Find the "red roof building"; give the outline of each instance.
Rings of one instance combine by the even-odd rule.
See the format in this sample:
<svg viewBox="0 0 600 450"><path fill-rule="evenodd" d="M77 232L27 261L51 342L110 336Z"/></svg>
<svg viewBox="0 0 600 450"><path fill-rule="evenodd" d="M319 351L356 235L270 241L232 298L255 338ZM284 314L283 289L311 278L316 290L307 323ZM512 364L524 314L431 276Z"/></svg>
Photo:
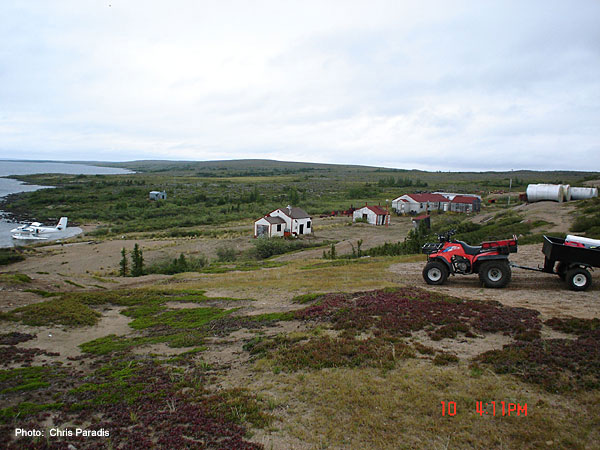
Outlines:
<svg viewBox="0 0 600 450"><path fill-rule="evenodd" d="M450 203L450 207L451 211L460 212L465 212L467 213L480 211L481 207L481 200L477 197L458 195L456 195Z"/></svg>
<svg viewBox="0 0 600 450"><path fill-rule="evenodd" d="M374 225L388 225L390 221L390 216L388 211L379 206L364 205L366 206L355 210L353 214L353 221L362 220Z"/></svg>

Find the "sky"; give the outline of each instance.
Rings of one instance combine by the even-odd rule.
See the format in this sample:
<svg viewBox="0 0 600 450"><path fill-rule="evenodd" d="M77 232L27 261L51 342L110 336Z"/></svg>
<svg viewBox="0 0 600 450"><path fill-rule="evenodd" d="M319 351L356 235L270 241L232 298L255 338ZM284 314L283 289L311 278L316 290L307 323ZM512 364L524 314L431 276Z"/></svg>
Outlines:
<svg viewBox="0 0 600 450"><path fill-rule="evenodd" d="M0 6L0 158L121 161L147 159L210 160L255 158L440 170L600 170L600 0L446 1L311 0L293 1L117 0L29 1L3 0Z"/></svg>

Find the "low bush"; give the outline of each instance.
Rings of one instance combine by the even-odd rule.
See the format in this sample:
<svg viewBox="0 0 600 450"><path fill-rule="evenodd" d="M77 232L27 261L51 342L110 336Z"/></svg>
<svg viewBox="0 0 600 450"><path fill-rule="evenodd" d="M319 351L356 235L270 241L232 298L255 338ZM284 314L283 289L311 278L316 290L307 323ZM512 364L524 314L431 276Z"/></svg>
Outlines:
<svg viewBox="0 0 600 450"><path fill-rule="evenodd" d="M11 274L0 274L0 282L4 282L10 284L17 284L28 283L32 281L31 277L25 274L17 273L13 273Z"/></svg>
<svg viewBox="0 0 600 450"><path fill-rule="evenodd" d="M496 373L503 373L514 374L526 381L541 385L548 391L557 393L572 390L588 390L600 388L600 373L598 369L600 365L600 332L582 335L575 340L567 339L537 339L529 342L521 341L504 346L502 350L494 350L486 352L476 358L480 362L490 364Z"/></svg>
<svg viewBox="0 0 600 450"><path fill-rule="evenodd" d="M439 353L435 356L433 360L433 364L436 365L440 366L452 364L457 363L459 362L459 358L456 355L443 352L445 353Z"/></svg>
<svg viewBox="0 0 600 450"><path fill-rule="evenodd" d="M216 251L218 259L221 262L232 262L236 260L237 258L237 254L236 250L232 247L228 246L220 246L222 247L218 247Z"/></svg>
<svg viewBox="0 0 600 450"><path fill-rule="evenodd" d="M389 335L397 337L409 337L413 332L425 329L430 337L435 340L456 337L458 332L471 333L470 329L491 333L500 332L515 337L526 332L539 337L541 328L538 311L522 308L504 306L497 302L485 302L473 300L464 300L439 294L416 288L405 288L371 291L352 294L334 294L324 295L319 302L296 312L296 318L304 320L330 321L335 329L345 330L370 331L377 336Z"/></svg>
<svg viewBox="0 0 600 450"><path fill-rule="evenodd" d="M318 242L299 239L271 238L259 238L254 241L255 247L253 252L256 257L260 259L265 259L275 255L284 254L290 252L308 248L317 247L329 244L331 242Z"/></svg>
<svg viewBox="0 0 600 450"><path fill-rule="evenodd" d="M571 229L572 232L578 233L582 233L591 238L600 239L600 198L594 198L579 203L578 208L578 214L573 223Z"/></svg>
<svg viewBox="0 0 600 450"><path fill-rule="evenodd" d="M16 250L11 248L0 249L0 265L6 265L17 262L25 260L24 255Z"/></svg>
<svg viewBox="0 0 600 450"><path fill-rule="evenodd" d="M27 325L40 326L51 324L57 324L71 326L90 326L96 324L101 314L91 309L87 306L77 301L70 298L58 298L17 308L7 313L4 317L9 320L20 321Z"/></svg>
<svg viewBox="0 0 600 450"><path fill-rule="evenodd" d="M178 257L180 258L161 260L163 261L158 261L146 266L143 271L147 274L165 274L169 275L186 272L198 272L205 268L208 264L208 260L205 256L201 255L195 257L191 256L186 257L183 253Z"/></svg>
<svg viewBox="0 0 600 450"><path fill-rule="evenodd" d="M317 369L341 367L379 367L389 369L393 368L397 360L414 357L414 350L407 344L400 342L390 342L380 338L359 339L348 337L333 338L326 336L313 338L305 342L300 342L293 345L279 347L274 356L275 364L279 365L290 371L296 371L304 368Z"/></svg>

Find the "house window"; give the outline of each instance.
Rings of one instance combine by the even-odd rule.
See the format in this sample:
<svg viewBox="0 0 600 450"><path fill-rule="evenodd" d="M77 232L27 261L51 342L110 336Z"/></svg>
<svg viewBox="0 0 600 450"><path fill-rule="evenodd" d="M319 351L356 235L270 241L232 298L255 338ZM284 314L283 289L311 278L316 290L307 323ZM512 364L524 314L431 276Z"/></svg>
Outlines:
<svg viewBox="0 0 600 450"><path fill-rule="evenodd" d="M308 221L306 225L307 229L311 228L311 221Z"/></svg>
<svg viewBox="0 0 600 450"><path fill-rule="evenodd" d="M281 224L278 224L277 227L277 232L281 232Z"/></svg>

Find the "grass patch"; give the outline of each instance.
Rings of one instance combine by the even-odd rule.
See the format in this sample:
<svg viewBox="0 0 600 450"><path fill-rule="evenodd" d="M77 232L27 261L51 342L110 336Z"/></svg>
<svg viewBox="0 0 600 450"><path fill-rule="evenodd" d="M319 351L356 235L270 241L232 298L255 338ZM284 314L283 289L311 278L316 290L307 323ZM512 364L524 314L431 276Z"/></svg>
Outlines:
<svg viewBox="0 0 600 450"><path fill-rule="evenodd" d="M100 282L105 283L118 283L117 281L110 279L98 276L99 275L92 275L92 278Z"/></svg>
<svg viewBox="0 0 600 450"><path fill-rule="evenodd" d="M86 288L87 287L80 284L67 279L63 281L66 283L72 285L76 287L82 288Z"/></svg>
<svg viewBox="0 0 600 450"><path fill-rule="evenodd" d="M309 293L305 294L296 296L292 299L292 303L305 304L311 303L315 301L319 298L323 296L325 294L315 293Z"/></svg>
<svg viewBox="0 0 600 450"><path fill-rule="evenodd" d="M483 446L487 448L594 448L598 439L596 410L600 396L597 392L565 397L556 397L504 376L487 372L476 378L472 377L468 368L460 365L433 366L427 361L408 359L396 370L382 371L377 368L343 368L328 370L273 374L267 371L261 374L265 384L269 383L275 386L271 391L278 401L286 405L287 428L292 436L311 448L379 448L383 449L410 448L479 448ZM482 417L475 411L475 401L502 401L528 404L528 416ZM441 402L456 402L457 416L441 416Z"/></svg>
<svg viewBox="0 0 600 450"><path fill-rule="evenodd" d="M491 365L495 373L513 374L528 382L540 385L549 392L559 393L574 390L591 390L600 388L600 374L598 370L600 366L600 333L596 332L580 336L576 340L562 339L538 339L528 342L521 341L504 346L502 350L495 350L486 352L478 357L477 361Z"/></svg>
<svg viewBox="0 0 600 450"><path fill-rule="evenodd" d="M398 360L414 357L414 350L408 345L401 342L393 342L379 338L357 339L348 337L334 338L326 336L312 338L305 342L299 342L292 345L282 345L277 348L272 357L275 368L281 367L289 371L296 371L302 369L318 369L344 367L377 367L385 369L392 369Z"/></svg>
<svg viewBox="0 0 600 450"><path fill-rule="evenodd" d="M28 275L19 273L14 273L12 274L0 274L0 283L15 284L19 284L30 283L32 280Z"/></svg>
<svg viewBox="0 0 600 450"><path fill-rule="evenodd" d="M364 264L355 264L311 270L303 270L299 268L306 265L306 261L298 261L290 262L276 270L267 270L248 273L236 273L236 283L233 287L230 274L215 274L200 281L189 281L182 285L190 288L213 289L238 289L243 292L250 291L256 291L264 293L271 289L278 292L312 292L317 285L321 291L347 291L361 289L373 289L388 286L398 286L395 277L386 270L389 266L397 261L398 257L387 257L383 258L369 258L369 262Z"/></svg>
<svg viewBox="0 0 600 450"><path fill-rule="evenodd" d="M331 261L321 262L315 263L300 267L301 270L306 270L319 269L331 267L336 267L345 266L353 264L365 264L371 262L367 259L336 259Z"/></svg>
<svg viewBox="0 0 600 450"><path fill-rule="evenodd" d="M71 301L86 305L114 304L120 306L128 306L120 313L133 319L128 325L133 329L144 333L140 336L120 336L110 335L84 343L80 347L84 352L100 355L129 350L134 347L152 344L163 343L175 348L200 346L209 331L209 323L212 331L213 326L220 329L219 323L239 308L226 309L211 307L169 309L165 304L169 302L185 302L202 303L209 300L226 302L240 300L232 298L210 298L205 296L203 290L180 289L176 290L154 288L156 289L125 290L94 292L66 293L65 297Z"/></svg>
<svg viewBox="0 0 600 450"><path fill-rule="evenodd" d="M595 198L578 202L578 208L576 217L571 227L571 231L577 233L581 233L590 238L600 239L600 198Z"/></svg>
<svg viewBox="0 0 600 450"><path fill-rule="evenodd" d="M25 292L29 292L34 293L42 297L47 298L51 297L60 296L61 294L57 292L51 292L40 289L25 289Z"/></svg>
<svg viewBox="0 0 600 450"><path fill-rule="evenodd" d="M234 265L219 263L213 263L208 267L201 270L201 273L205 273L209 274L212 273L216 274L223 273L228 273L234 271L252 271L269 268L273 268L285 266L287 262L269 261L247 261L245 262L241 262Z"/></svg>
<svg viewBox="0 0 600 450"><path fill-rule="evenodd" d="M167 326L173 329L198 329L209 322L227 316L238 309L225 310L218 308L206 307L202 308L172 310L159 312L155 314L146 309L147 313L138 315L129 325L134 329L139 330L157 326Z"/></svg>
<svg viewBox="0 0 600 450"><path fill-rule="evenodd" d="M14 392L39 389L50 385L48 378L50 378L52 374L52 369L45 367L33 366L35 367L27 367L4 370L0 370L0 393L5 394L10 392Z"/></svg>
<svg viewBox="0 0 600 450"><path fill-rule="evenodd" d="M0 265L7 265L25 260L25 256L20 252L19 252L13 248L2 248L0 251Z"/></svg>
<svg viewBox="0 0 600 450"><path fill-rule="evenodd" d="M97 355L104 355L115 352L127 350L136 346L144 345L152 342L151 338L138 337L130 338L123 336L117 336L113 334L107 336L95 339L79 345L79 348L85 353L89 353Z"/></svg>
<svg viewBox="0 0 600 450"><path fill-rule="evenodd" d="M53 324L57 324L71 326L91 326L96 324L101 316L101 314L91 309L87 306L79 302L69 298L57 298L54 299L17 308L5 314L4 318L8 320L19 321L27 325L38 326Z"/></svg>
<svg viewBox="0 0 600 450"><path fill-rule="evenodd" d="M266 322L287 321L292 320L296 317L294 312L275 312L273 313L266 313L257 315L245 316L244 318L249 320L261 322Z"/></svg>
<svg viewBox="0 0 600 450"><path fill-rule="evenodd" d="M38 404L30 402L22 402L15 406L8 407L0 410L0 421L5 423L18 418L23 418L44 411L61 409L65 404L59 402Z"/></svg>

